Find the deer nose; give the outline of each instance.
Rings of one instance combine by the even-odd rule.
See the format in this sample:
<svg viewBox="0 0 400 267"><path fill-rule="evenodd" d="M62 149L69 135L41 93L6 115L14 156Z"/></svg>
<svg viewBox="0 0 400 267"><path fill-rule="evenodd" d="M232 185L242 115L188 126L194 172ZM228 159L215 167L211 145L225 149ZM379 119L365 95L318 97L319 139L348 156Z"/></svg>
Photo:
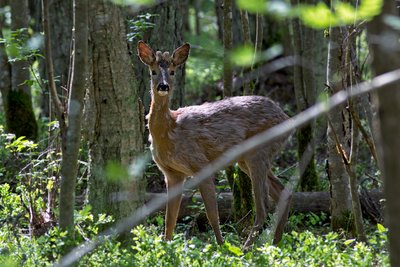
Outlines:
<svg viewBox="0 0 400 267"><path fill-rule="evenodd" d="M157 87L158 91L169 91L169 85L165 83L159 83L158 88Z"/></svg>

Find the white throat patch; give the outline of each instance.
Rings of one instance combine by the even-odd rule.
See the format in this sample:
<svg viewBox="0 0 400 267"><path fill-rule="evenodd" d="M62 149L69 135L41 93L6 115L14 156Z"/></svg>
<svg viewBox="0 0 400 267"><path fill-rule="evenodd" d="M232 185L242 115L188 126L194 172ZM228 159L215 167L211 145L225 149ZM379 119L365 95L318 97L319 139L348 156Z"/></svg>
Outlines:
<svg viewBox="0 0 400 267"><path fill-rule="evenodd" d="M160 96L164 96L168 95L169 92L167 91L158 91L158 93Z"/></svg>

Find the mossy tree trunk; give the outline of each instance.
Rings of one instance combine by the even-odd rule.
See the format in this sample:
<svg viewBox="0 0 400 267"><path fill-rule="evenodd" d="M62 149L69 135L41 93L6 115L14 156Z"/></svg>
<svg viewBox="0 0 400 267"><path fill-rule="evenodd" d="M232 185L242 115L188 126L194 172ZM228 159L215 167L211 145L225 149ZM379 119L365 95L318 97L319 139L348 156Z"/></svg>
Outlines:
<svg viewBox="0 0 400 267"><path fill-rule="evenodd" d="M139 91L127 45L125 22L121 7L104 0L89 1L89 52L90 56L89 69L90 81L86 105L86 116L89 139L90 172L89 183L89 202L92 206L94 215L102 213L110 215L117 219L127 216L144 203L145 183L141 175L134 177L127 170L128 166L136 161L143 151L143 139L144 117L139 95Z"/></svg>
<svg viewBox="0 0 400 267"><path fill-rule="evenodd" d="M8 109L8 101L6 101L8 97L8 93L10 92L12 87L11 84L11 65L8 60L8 56L6 52L5 44L4 43L0 43L0 90L2 97L3 102L4 114ZM1 14L0 19L0 38L4 38L3 34L3 30L5 21L5 16ZM1 2L0 3L2 4L1 8L4 8L5 3Z"/></svg>
<svg viewBox="0 0 400 267"><path fill-rule="evenodd" d="M11 75L11 88L7 86L1 88L5 105L6 125L7 131L16 134L17 137L24 136L29 139L33 140L37 140L38 128L32 103L31 89L29 85L30 75L30 66L25 54L24 56L20 50L17 60L16 60L11 63L11 73L9 73L9 68L8 64L2 64L5 68L5 73L2 75ZM11 11L11 29L15 35L13 42L17 45L17 43L21 46L25 46L28 39L29 16L27 0L16 0L14 1L10 1ZM3 59L8 58L3 50Z"/></svg>

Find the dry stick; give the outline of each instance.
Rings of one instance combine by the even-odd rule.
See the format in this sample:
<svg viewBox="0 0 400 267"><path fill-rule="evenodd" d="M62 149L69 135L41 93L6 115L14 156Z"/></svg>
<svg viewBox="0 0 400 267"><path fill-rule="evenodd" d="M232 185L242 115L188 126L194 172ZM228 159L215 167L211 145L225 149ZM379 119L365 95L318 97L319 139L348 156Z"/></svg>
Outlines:
<svg viewBox="0 0 400 267"><path fill-rule="evenodd" d="M361 132L362 135L365 140L370 151L373 157L376 164L378 164L378 160L376 150L374 143L374 142L371 137L368 133L367 131L362 125L361 121L357 112L355 111L353 106L351 106L349 107L350 113L356 125Z"/></svg>
<svg viewBox="0 0 400 267"><path fill-rule="evenodd" d="M187 182L187 188L194 188L217 171L228 165L243 154L262 146L277 140L280 136L285 135L326 113L335 107L345 102L348 98L357 96L377 89L400 80L400 68L376 77L369 82L364 82L359 84L350 92L345 90L337 93L331 97L326 101L318 103L290 119L255 136L233 147L224 153L219 158L208 165ZM169 192L166 200L162 196L154 199L138 209L129 216L121 220L112 227L103 232L95 239L85 242L81 245L75 248L61 259L57 266L68 266L76 262L82 257L93 250L107 239L107 237L112 237L127 231L141 222L145 218L165 205L170 200L182 194L183 189L179 188L172 188Z"/></svg>

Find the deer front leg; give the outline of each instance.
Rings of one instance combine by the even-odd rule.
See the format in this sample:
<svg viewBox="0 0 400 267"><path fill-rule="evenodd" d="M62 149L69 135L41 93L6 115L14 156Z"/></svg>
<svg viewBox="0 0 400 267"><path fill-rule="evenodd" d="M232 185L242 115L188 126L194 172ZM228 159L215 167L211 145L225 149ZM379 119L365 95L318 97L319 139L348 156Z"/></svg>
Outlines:
<svg viewBox="0 0 400 267"><path fill-rule="evenodd" d="M176 225L177 219L179 213L182 196L182 194L180 194L180 195L170 200L167 204L165 222L165 239L167 240L171 240ZM170 174L166 174L166 179L167 193L168 195L172 188L177 188L181 189L183 186L184 178L179 176Z"/></svg>
<svg viewBox="0 0 400 267"><path fill-rule="evenodd" d="M200 192L204 202L207 216L209 222L212 227L216 237L217 242L220 246L223 242L223 240L219 225L219 217L217 201L214 183L212 179L208 179L199 185Z"/></svg>

